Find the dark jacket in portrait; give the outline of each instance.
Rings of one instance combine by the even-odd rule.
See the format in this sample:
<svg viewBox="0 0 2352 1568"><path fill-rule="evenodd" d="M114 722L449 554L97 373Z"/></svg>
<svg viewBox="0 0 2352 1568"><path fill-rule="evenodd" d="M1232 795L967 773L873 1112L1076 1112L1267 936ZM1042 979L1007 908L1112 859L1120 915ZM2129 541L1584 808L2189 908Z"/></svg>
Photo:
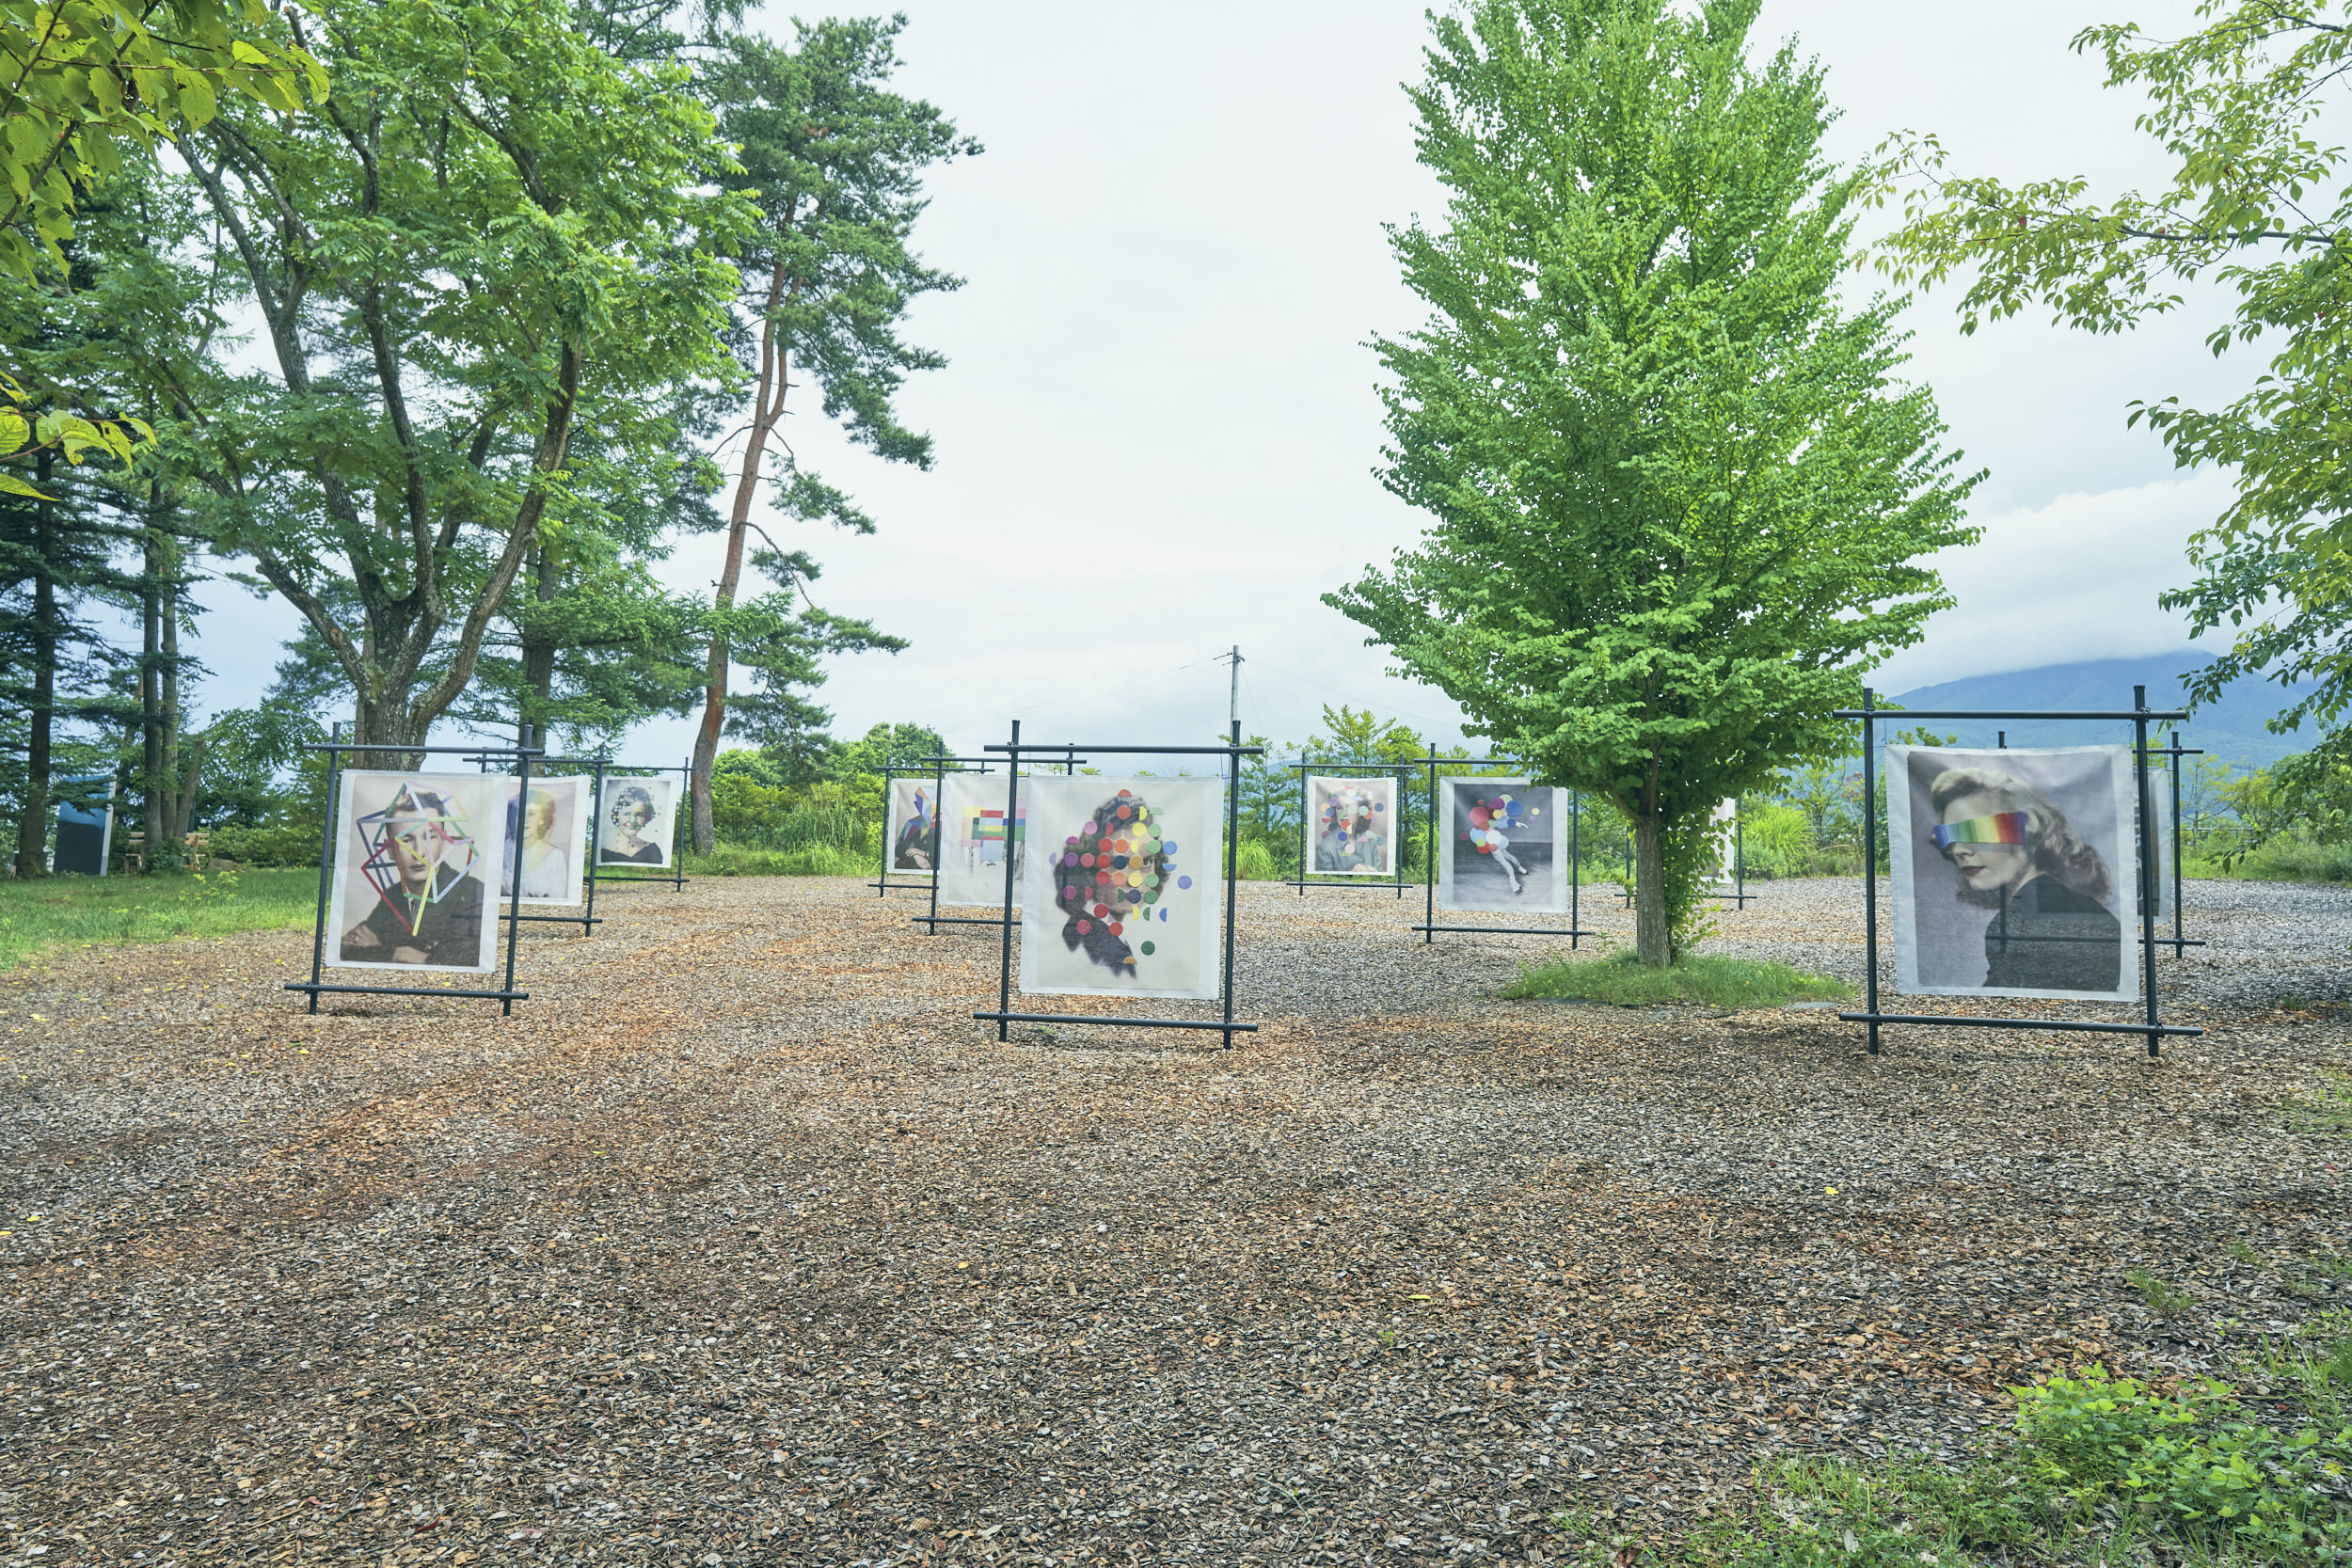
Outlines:
<svg viewBox="0 0 2352 1568"><path fill-rule="evenodd" d="M615 847L599 845L598 863L643 863L660 865L663 863L664 858L660 845L649 842L633 851L624 851Z"/></svg>
<svg viewBox="0 0 2352 1568"><path fill-rule="evenodd" d="M2048 875L2034 878L2008 898L1986 929L1987 987L2111 993L2120 988L2122 958L2121 922L2105 905Z"/></svg>
<svg viewBox="0 0 2352 1568"><path fill-rule="evenodd" d="M444 865L436 868L435 898L415 905L404 889L394 889L389 897L404 907L396 913L392 903L380 899L367 917L343 933L340 956L347 962L394 963L405 961L395 957L396 948L421 950L423 966L472 969L480 967L485 890L479 878ZM374 944L355 943L352 937L362 929L375 937ZM407 913L414 928L401 917Z"/></svg>

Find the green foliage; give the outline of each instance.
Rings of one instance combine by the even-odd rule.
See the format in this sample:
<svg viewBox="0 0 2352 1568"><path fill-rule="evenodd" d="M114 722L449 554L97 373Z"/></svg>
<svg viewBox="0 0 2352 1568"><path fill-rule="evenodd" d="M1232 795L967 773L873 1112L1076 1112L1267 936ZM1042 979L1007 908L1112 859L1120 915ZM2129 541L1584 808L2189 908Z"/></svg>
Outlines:
<svg viewBox="0 0 2352 1568"><path fill-rule="evenodd" d="M1240 845L1236 863L1236 875L1240 879L1269 881L1284 879L1287 871L1287 856L1279 863L1269 844L1262 839L1244 839Z"/></svg>
<svg viewBox="0 0 2352 1568"><path fill-rule="evenodd" d="M816 763L831 716L806 694L824 681L823 659L845 652L902 650L907 642L808 600L818 568L803 551L781 546L750 520L760 483L784 517L871 533L875 524L848 496L803 467L792 444L775 439L792 384L813 382L823 416L882 459L930 467L931 439L899 421L895 398L911 373L945 366L945 357L903 339L905 316L922 295L960 288L962 279L923 261L911 233L927 203L922 179L930 166L982 150L931 105L890 90L904 17L797 22L788 46L739 33L721 38L703 79L738 156L720 182L756 213L725 249L737 277L735 337L753 395L709 631L703 728L697 739L692 832L698 847L712 847L707 768L723 731ZM750 551L750 563L775 588L738 603L750 532L765 546ZM733 665L751 671L755 690L729 698ZM766 472L773 444L778 472Z"/></svg>
<svg viewBox="0 0 2352 1568"><path fill-rule="evenodd" d="M917 767L920 758L950 754L950 748L943 736L933 728L910 722L875 724L860 739L841 746L826 770L832 777L844 778L860 775L879 776L886 766Z"/></svg>
<svg viewBox="0 0 2352 1568"><path fill-rule="evenodd" d="M185 458L208 492L214 541L302 613L355 700L360 739L413 740L469 687L489 625L533 550L672 492L691 469L677 439L679 385L726 381L735 368L723 346L734 273L714 254L752 219L748 204L714 187L729 154L681 65L616 58L582 31L564 0L491 0L453 8L428 0L349 0L316 46L337 82L333 100L301 119L236 106L173 135L218 247L212 260L258 321L265 372L222 382Z"/></svg>
<svg viewBox="0 0 2352 1568"><path fill-rule="evenodd" d="M145 158L182 126L203 126L217 114L222 97L237 93L288 116L327 97L325 70L301 46L293 21L252 0L0 0L0 273L31 278L42 253L58 265L79 196L119 167L123 147ZM6 412L0 412L0 455L15 450Z"/></svg>
<svg viewBox="0 0 2352 1568"><path fill-rule="evenodd" d="M2270 1421L2258 1420L2222 1384L2195 1380L2169 1393L2093 1367L2080 1376L2018 1389L2015 1430L1954 1469L1898 1456L1861 1464L1814 1459L1780 1460L1758 1468L1756 1504L1740 1517L1702 1526L1679 1543L1678 1560L1719 1568L1959 1568L1980 1562L2134 1565L2152 1562L2316 1565L2352 1561L2352 1512L2346 1512L2346 1465L2352 1463L2352 1433L2337 1422L2312 1422L2310 1403L2292 1402ZM1591 1565L1658 1560L1629 1542L1592 1542L1576 1555ZM1597 1535L1591 1518L1563 1513L1553 1524L1574 1541ZM2309 1352L2316 1362L2345 1353L2352 1343L2336 1337Z"/></svg>
<svg viewBox="0 0 2352 1568"><path fill-rule="evenodd" d="M316 840L312 838L308 870L246 872L226 876L55 877L33 881L0 880L0 968L14 968L51 951L150 942L189 936L218 936L256 930L307 927L314 921L317 890Z"/></svg>
<svg viewBox="0 0 2352 1568"><path fill-rule="evenodd" d="M1627 1006L1687 1004L1730 1008L1772 1006L1802 1000L1841 1000L1852 994L1844 982L1781 965L1707 955L1687 955L1666 969L1642 965L1632 954L1620 953L1603 957L1572 958L1556 956L1545 964L1522 967L1520 977L1499 994L1511 999L1572 998Z"/></svg>
<svg viewBox="0 0 2352 1568"><path fill-rule="evenodd" d="M2126 1272L2126 1282L2136 1291L2150 1308L2160 1316L2169 1317L2185 1312L2196 1305L2195 1297L2172 1286L2145 1267L2136 1267Z"/></svg>
<svg viewBox="0 0 2352 1568"><path fill-rule="evenodd" d="M1836 754L1847 739L1829 711L1860 701L1862 673L1950 601L1922 556L1974 538L1931 396L1900 384L1892 300L1843 313L1834 300L1863 179L1831 169L1820 153L1829 112L1819 73L1788 46L1749 64L1756 0L1716 0L1692 13L1659 0L1481 0L1438 19L1424 83L1415 90L1421 158L1449 188L1445 226L1392 233L1407 282L1436 311L1423 331L1377 345L1389 372L1387 487L1434 519L1420 546L1327 600L1365 626L1407 674L1446 690L1481 734L1548 779L1611 800L1635 824L1642 857L1640 956L1662 965L1692 925L1706 824L1720 800L1760 790L1787 766Z"/></svg>
<svg viewBox="0 0 2352 1568"><path fill-rule="evenodd" d="M1882 265L1899 279L1936 283L1964 271L1972 280L1958 303L1965 332L2041 302L2059 320L2090 332L2117 332L2184 305L2180 285L2207 278L2236 293L2237 307L2206 339L2215 354L2261 339L2271 351L2265 373L2233 404L2202 410L2168 397L2133 404L2184 467L2210 464L2234 476L2236 499L2190 546L2201 577L2159 602L2190 612L2193 634L2234 626L2233 646L2188 681L2193 700L2210 702L2240 675L2268 669L2274 680L2311 680L2311 689L2271 723L2291 730L2308 717L2333 727L2352 696L2352 651L2342 635L2352 586L2352 463L2346 462L2343 374L2352 356L2352 263L2344 240L2352 207L2343 146L2321 127L2343 110L2352 42L2340 5L2283 8L2268 0L2206 0L2196 8L2204 25L2175 40L2152 40L2131 22L2083 29L2073 48L2104 57L2107 83L2138 103L2137 125L2161 143L2173 166L2163 187L2096 200L2079 177L2020 183L1950 174L1935 138L1907 133L1887 144L1890 179L1906 184L1906 227L1882 251ZM2331 754L2347 745L2338 733L2322 744Z"/></svg>

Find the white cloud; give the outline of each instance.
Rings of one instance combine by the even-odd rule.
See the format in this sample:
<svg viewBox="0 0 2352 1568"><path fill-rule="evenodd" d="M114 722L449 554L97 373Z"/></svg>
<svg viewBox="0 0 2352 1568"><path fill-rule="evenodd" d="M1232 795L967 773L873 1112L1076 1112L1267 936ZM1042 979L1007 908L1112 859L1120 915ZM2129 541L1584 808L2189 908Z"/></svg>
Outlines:
<svg viewBox="0 0 2352 1568"><path fill-rule="evenodd" d="M1923 644L1894 657L1873 678L1882 689L1898 691L1974 675L2050 664L2156 654L2187 642L2186 615L2157 608L2157 594L2191 580L2185 546L2191 534L2214 522L2232 499L2230 479L2210 469L2174 479L2098 493L2063 495L2044 505L1977 516L1984 534L1977 545L1942 552L1933 561L1959 604L1931 619Z"/></svg>

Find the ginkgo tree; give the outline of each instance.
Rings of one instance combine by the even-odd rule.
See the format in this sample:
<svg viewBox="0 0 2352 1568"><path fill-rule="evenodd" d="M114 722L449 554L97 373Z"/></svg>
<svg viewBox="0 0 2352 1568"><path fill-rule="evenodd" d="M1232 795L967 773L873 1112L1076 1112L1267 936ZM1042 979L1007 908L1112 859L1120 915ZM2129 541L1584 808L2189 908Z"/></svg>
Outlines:
<svg viewBox="0 0 2352 1568"><path fill-rule="evenodd" d="M1401 670L1454 697L1476 734L1553 783L1606 799L1633 824L1640 958L1671 962L1714 854L1710 819L1720 800L1758 788L1794 760L1834 753L1847 739L1832 710L1859 699L1863 673L1950 600L1922 557L1974 537L1931 395L1897 378L1902 356L1884 298L1842 309L1835 296L1867 171L1833 169L1820 149L1831 116L1820 73L1787 46L1753 59L1747 45L1759 0L1476 0L1438 19L1424 83L1414 90L1420 155L1446 187L1445 222L1393 233L1406 282L1433 309L1422 330L1376 344L1389 373L1386 485L1431 519L1421 544L1327 600L1365 626Z"/></svg>

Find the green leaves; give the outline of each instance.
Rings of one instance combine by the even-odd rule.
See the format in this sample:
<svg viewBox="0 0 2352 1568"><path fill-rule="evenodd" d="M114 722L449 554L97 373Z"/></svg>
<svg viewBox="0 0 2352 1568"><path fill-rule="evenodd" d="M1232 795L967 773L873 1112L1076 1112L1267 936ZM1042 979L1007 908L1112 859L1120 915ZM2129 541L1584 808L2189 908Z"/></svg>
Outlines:
<svg viewBox="0 0 2352 1568"><path fill-rule="evenodd" d="M1917 557L1972 537L1931 399L1894 378L1901 360L1884 300L1846 317L1832 303L1860 181L1826 166L1819 148L1828 112L1818 74L1787 48L1757 68L1745 63L1754 0L1720 0L1692 17L1656 0L1485 0L1438 21L1417 104L1421 153L1450 192L1443 228L1392 232L1407 281L1434 309L1422 331L1376 344L1390 373L1386 484L1434 519L1420 546L1328 599L1391 649L1404 673L1443 689L1501 750L1535 760L1547 778L1603 796L1667 843L1641 895L1693 898L1706 820L1720 800L1759 787L1789 762L1835 753L1846 737L1828 712L1860 698L1860 673L1949 600ZM1674 920L1645 902L1644 957L1659 954Z"/></svg>
<svg viewBox="0 0 2352 1568"><path fill-rule="evenodd" d="M222 92L239 95L288 115L326 99L327 82L323 66L297 43L288 24L257 0L0 0L0 271L30 278L43 252L58 264L80 193L117 166L119 144L129 143L144 155L180 128L201 126L217 117ZM30 240L19 230L29 219Z"/></svg>
<svg viewBox="0 0 2352 1568"><path fill-rule="evenodd" d="M2352 43L2343 4L2284 11L2265 0L2201 5L2204 27L2176 41L2149 40L2130 23L2086 29L2074 46L2105 56L2107 85L2146 96L2138 125L2162 144L2174 165L2165 186L2095 202L2080 179L2018 184L1951 175L1934 138L1907 134L1885 144L1876 199L1902 198L1906 226L1880 249L1878 266L1899 281L1938 285L1967 270L1973 278L1957 302L1964 330L2042 303L2058 321L2091 332L2118 332L2184 305L2176 284L2209 277L2236 292L2238 308L2206 338L2214 354L2258 341L2276 347L2253 390L2219 409L2194 409L2168 397L2134 403L2128 421L2155 430L2184 468L2211 464L2237 473L2237 500L2191 544L2199 580L2161 596L2165 608L2189 610L2193 635L2233 626L2232 650L2190 682L2200 703L2248 673L2318 683L2316 691L2278 717L2274 729L2293 729L2307 716L2332 726L2352 696L2352 670L2340 635L2352 596L2343 562L2352 546L2352 443L2340 414L2352 383L2352 192L2340 146L2315 139L2324 116L2341 111Z"/></svg>

